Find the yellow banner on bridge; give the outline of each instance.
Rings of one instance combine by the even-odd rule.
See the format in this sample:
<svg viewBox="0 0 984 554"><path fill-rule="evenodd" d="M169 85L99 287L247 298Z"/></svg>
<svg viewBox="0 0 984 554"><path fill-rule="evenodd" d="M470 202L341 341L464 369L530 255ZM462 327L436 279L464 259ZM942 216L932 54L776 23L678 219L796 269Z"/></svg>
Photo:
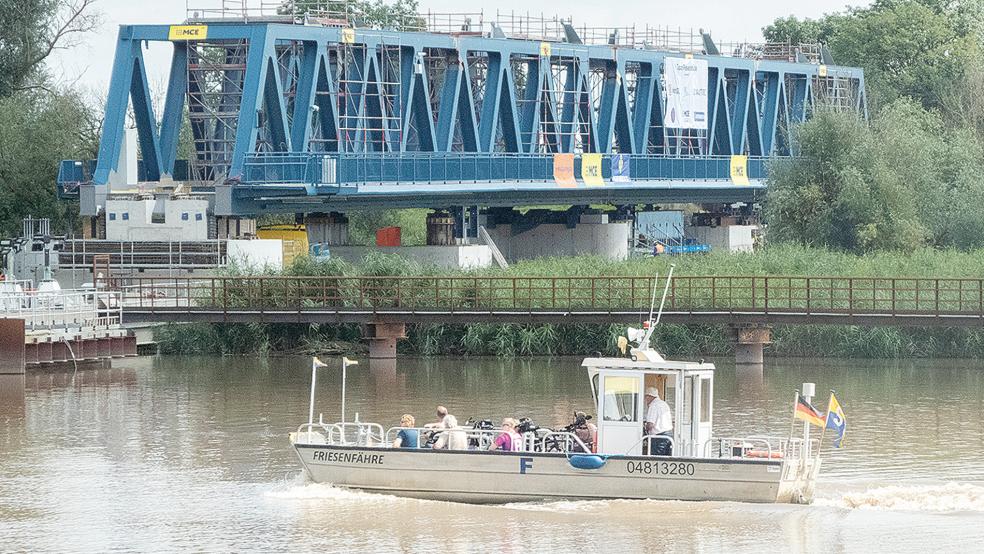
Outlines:
<svg viewBox="0 0 984 554"><path fill-rule="evenodd" d="M169 27L168 41L203 40L207 38L208 25L173 25Z"/></svg>
<svg viewBox="0 0 984 554"><path fill-rule="evenodd" d="M747 166L747 156L743 155L732 155L730 161L730 174L732 182L736 185L745 186L750 185Z"/></svg>
<svg viewBox="0 0 984 554"><path fill-rule="evenodd" d="M581 176L586 186L603 186L604 182L602 174L602 155L597 153L585 153L581 155L582 166L581 164Z"/></svg>

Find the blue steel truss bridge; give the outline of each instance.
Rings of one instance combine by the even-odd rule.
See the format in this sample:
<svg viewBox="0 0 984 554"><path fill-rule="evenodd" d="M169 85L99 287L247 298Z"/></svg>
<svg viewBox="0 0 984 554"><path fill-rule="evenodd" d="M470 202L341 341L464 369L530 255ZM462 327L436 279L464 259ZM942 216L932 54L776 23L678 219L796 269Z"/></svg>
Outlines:
<svg viewBox="0 0 984 554"><path fill-rule="evenodd" d="M715 43L708 34L633 27L606 30L580 26L569 20L497 14L422 14L389 21L370 20L342 0L278 4L222 1L222 8L190 10L187 21L174 25L121 25L97 161L63 161L59 174L60 194L96 199L121 172L128 116L136 126L140 156L137 172L139 182L185 182L190 190L213 194L215 215L244 216L275 212L312 213L367 207L513 206L551 204L698 202L754 202L762 196L770 163L798 152L792 128L821 106L867 113L863 71L835 65L824 48L816 45ZM144 50L147 43L167 43L174 49L163 104L154 106ZM681 92L666 70L684 60L693 60L707 86ZM692 127L675 126L674 95L700 96Z"/></svg>

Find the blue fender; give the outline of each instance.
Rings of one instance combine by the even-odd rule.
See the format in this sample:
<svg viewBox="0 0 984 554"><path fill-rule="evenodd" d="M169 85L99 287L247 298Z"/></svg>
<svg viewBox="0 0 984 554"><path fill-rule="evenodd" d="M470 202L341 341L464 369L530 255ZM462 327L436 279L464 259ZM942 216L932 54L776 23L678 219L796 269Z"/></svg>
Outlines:
<svg viewBox="0 0 984 554"><path fill-rule="evenodd" d="M598 455L573 455L568 458L568 460L571 466L578 469L592 470L599 469L605 465L606 459Z"/></svg>

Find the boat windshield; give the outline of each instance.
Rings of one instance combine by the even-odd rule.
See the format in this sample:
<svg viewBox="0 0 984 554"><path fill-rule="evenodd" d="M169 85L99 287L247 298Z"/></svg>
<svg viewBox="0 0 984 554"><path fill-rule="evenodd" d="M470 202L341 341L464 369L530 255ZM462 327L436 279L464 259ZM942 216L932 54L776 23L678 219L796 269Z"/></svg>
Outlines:
<svg viewBox="0 0 984 554"><path fill-rule="evenodd" d="M603 417L605 421L637 421L638 398L639 392L639 379L635 377L611 376L605 376L604 389L604 412Z"/></svg>

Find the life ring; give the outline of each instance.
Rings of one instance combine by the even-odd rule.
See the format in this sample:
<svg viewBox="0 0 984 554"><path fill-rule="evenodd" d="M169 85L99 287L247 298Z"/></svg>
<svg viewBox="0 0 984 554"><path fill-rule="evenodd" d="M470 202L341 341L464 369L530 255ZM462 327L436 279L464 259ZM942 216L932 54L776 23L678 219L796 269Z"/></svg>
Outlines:
<svg viewBox="0 0 984 554"><path fill-rule="evenodd" d="M779 459L783 458L783 453L779 451L774 451L770 452L765 450L749 450L744 453L744 457L751 458L760 458Z"/></svg>

